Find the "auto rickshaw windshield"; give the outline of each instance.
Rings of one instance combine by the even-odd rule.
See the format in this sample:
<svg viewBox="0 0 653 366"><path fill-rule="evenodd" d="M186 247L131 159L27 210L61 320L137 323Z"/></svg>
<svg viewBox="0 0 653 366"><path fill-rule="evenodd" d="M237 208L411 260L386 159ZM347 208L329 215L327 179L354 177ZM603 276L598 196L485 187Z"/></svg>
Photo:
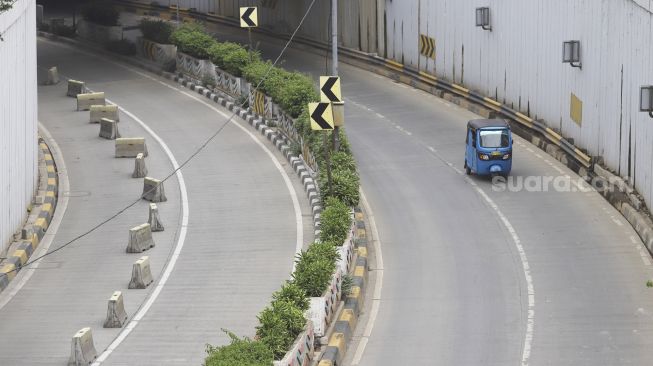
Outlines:
<svg viewBox="0 0 653 366"><path fill-rule="evenodd" d="M496 129L492 130L479 130L480 142L480 147L485 148L505 148L509 147L510 143L510 133L508 129Z"/></svg>

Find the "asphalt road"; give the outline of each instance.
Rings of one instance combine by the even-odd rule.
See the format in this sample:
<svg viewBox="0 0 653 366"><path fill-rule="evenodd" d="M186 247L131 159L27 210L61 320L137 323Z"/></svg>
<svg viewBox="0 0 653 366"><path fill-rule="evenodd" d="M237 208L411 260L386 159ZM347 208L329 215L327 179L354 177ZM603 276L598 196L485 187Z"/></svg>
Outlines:
<svg viewBox="0 0 653 366"><path fill-rule="evenodd" d="M244 122L236 120L225 128L214 141L182 170L188 201L188 224L184 226L180 183L174 176L165 185L168 201L158 205L166 231L153 234L157 246L143 254L150 256L155 284L162 278L164 265L176 257L176 264L151 306L144 303L153 294L154 284L146 290L127 290L132 264L141 255L125 253L129 228L147 221L147 202L143 201L113 221L63 250L45 258L29 280L0 311L0 365L64 365L68 360L72 335L81 328L91 326L99 354L123 334L121 329L102 329L109 296L116 290L122 290L129 317L149 306L149 311L140 318L133 329L105 360L104 365L197 365L202 363L206 343L219 345L227 343L228 338L220 329L225 328L239 335L253 337L257 322L256 315L268 304L272 293L289 277L298 239L298 224L301 244L312 240L313 231L310 210L300 182L283 158L265 138L245 133L255 131ZM150 154L146 161L150 176L161 178L172 172L172 165L161 146L132 116L147 124L167 145L178 162L186 160L226 119L223 115L184 94L173 84L67 46L40 40L38 46L39 77L43 82L46 68L56 65L62 75L85 81L92 90L105 92L108 98L133 114L121 113L120 131L123 137L145 136ZM75 100L65 96L67 86L64 82L54 86L39 86L39 118L59 144L68 169L70 184L69 205L51 249L60 245L111 215L142 194L142 180L130 178L134 159L114 159L114 142L98 138L99 125L88 123L89 112L75 112ZM301 221L297 220L291 192L297 194ZM182 229L187 229L183 249L178 253Z"/></svg>
<svg viewBox="0 0 653 366"><path fill-rule="evenodd" d="M450 103L379 76L341 63L342 90L346 101L346 131L359 165L362 183L376 221L384 261L381 297L369 299L345 364L384 365L650 365L650 350L653 345L653 291L644 285L653 275L649 254L630 225L595 191L586 191L574 173L526 141L516 137L512 177L516 180L529 178L524 189L496 191L488 179L463 176L465 123L477 116ZM290 49L284 59L284 66L317 76L328 74L325 57ZM275 58L283 43L255 33L254 38L267 58ZM221 38L246 42L246 34L234 28L209 28ZM370 275L372 289L380 271L372 263ZM550 181L546 189L536 187L543 178ZM378 302L378 315L372 310L372 303Z"/></svg>

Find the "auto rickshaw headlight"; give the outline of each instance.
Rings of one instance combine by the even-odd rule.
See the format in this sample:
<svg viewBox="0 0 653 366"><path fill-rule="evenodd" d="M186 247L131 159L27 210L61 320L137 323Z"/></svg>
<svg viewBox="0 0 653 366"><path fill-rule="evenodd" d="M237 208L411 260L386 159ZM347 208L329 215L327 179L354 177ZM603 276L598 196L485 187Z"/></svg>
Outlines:
<svg viewBox="0 0 653 366"><path fill-rule="evenodd" d="M479 154L479 158L482 160L487 160L485 161L489 160L489 156L485 154Z"/></svg>
<svg viewBox="0 0 653 366"><path fill-rule="evenodd" d="M507 160L510 159L511 155L510 153L506 153L508 154L504 154L502 158L503 160Z"/></svg>

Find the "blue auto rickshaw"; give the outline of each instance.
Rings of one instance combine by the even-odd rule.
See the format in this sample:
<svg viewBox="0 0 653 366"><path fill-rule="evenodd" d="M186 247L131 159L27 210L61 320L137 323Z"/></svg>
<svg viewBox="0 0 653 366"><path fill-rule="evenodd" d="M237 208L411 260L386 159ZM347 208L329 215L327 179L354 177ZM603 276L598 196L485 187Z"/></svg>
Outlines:
<svg viewBox="0 0 653 366"><path fill-rule="evenodd" d="M498 119L481 119L468 121L467 128L465 162L464 166L466 174L489 175L497 175L506 176L510 173L512 164L512 137L510 127L506 121Z"/></svg>

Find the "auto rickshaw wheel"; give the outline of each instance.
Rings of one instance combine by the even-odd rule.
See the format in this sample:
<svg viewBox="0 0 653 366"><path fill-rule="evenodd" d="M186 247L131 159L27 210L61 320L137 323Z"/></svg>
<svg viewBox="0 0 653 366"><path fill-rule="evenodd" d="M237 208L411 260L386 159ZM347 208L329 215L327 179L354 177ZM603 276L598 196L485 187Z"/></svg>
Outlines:
<svg viewBox="0 0 653 366"><path fill-rule="evenodd" d="M466 162L466 161L465 159L464 166L465 172L468 176L469 175L471 174L471 170L468 166Z"/></svg>

